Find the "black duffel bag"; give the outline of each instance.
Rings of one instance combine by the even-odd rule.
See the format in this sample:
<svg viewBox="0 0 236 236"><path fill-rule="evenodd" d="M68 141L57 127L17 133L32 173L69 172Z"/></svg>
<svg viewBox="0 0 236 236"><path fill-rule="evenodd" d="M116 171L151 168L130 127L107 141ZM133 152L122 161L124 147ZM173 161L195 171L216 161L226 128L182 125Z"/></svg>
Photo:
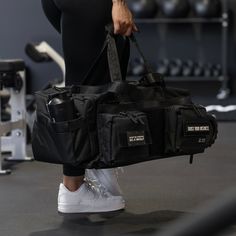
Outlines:
<svg viewBox="0 0 236 236"><path fill-rule="evenodd" d="M180 89L166 87L162 76L154 73L141 51L133 34L130 38L137 48L143 58L148 73L137 81L122 81L118 56L115 41L111 29L107 27L108 34L102 50L107 50L110 73L112 82L102 86L69 86L62 88L54 87L44 90L35 93L37 108L32 137L32 146L35 159L39 161L60 164L69 164L86 168L109 168L134 164L141 162L163 158L184 155L192 155L204 152L205 149L213 144L217 135L217 126L215 118L208 114L203 106L193 104L188 91ZM55 119L55 115L59 115L60 119ZM55 102L53 107L51 101ZM56 108L56 113L52 108ZM70 117L69 113L73 113Z"/></svg>

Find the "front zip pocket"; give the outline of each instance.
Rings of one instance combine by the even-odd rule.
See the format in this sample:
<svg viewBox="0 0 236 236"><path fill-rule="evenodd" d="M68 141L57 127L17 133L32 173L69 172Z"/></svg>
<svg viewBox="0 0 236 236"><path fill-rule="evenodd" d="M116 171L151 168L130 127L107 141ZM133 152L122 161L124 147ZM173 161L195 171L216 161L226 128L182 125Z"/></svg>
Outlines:
<svg viewBox="0 0 236 236"><path fill-rule="evenodd" d="M147 118L145 113L137 111L131 111L127 112L122 112L114 114L102 113L98 114L98 133L100 154L101 158L100 159L103 163L109 166L116 166L123 165L134 164L138 162L145 161L149 156L149 146L152 142Z"/></svg>

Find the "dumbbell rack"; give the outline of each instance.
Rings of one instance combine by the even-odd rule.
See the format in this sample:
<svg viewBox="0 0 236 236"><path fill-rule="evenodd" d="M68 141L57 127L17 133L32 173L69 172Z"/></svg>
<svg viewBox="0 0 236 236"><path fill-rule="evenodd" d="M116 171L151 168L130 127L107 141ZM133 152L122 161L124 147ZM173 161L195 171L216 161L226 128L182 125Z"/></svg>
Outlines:
<svg viewBox="0 0 236 236"><path fill-rule="evenodd" d="M0 175L10 174L12 170L6 169L2 169L2 152L6 152L11 153L10 157L5 158L6 161L32 161L33 157L27 156L26 130L26 116L25 91L26 87L25 68L25 63L21 60L15 59L17 60L0 60L0 87L1 93L5 88L9 93L10 97L9 101L10 109L10 121L2 121L1 112L2 107L0 98Z"/></svg>
<svg viewBox="0 0 236 236"><path fill-rule="evenodd" d="M168 82L185 82L196 81L194 82L201 81L217 81L221 83L221 87L219 92L217 96L218 99L224 99L228 97L230 93L229 83L228 68L227 69L228 63L228 43L229 21L229 15L228 0L222 0L222 13L221 17L217 18L200 18L196 17L180 18L175 19L171 18L165 18L137 19L134 21L138 24L187 24L185 23L194 24L222 24L221 37L222 37L221 52L222 75L218 77L167 77L164 79Z"/></svg>

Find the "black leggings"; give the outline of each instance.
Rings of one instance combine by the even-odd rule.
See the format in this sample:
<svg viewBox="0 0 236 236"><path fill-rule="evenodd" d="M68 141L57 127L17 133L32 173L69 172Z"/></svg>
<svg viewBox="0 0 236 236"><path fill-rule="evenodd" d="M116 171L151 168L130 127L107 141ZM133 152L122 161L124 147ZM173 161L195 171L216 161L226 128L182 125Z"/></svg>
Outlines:
<svg viewBox="0 0 236 236"><path fill-rule="evenodd" d="M103 54L98 63L95 70L85 79L85 76L93 62L95 60L101 49L105 39L105 24L112 22L111 12L112 10L112 0L42 0L42 5L46 16L54 27L62 36L63 51L66 67L66 86L71 85L87 84L88 85L101 85L109 82L110 78L106 53ZM128 40L124 40L123 36L117 36L116 40L123 78L126 76L128 62L129 58L130 46ZM84 175L85 170L78 167L67 165L63 165L63 174L67 176L79 176Z"/></svg>

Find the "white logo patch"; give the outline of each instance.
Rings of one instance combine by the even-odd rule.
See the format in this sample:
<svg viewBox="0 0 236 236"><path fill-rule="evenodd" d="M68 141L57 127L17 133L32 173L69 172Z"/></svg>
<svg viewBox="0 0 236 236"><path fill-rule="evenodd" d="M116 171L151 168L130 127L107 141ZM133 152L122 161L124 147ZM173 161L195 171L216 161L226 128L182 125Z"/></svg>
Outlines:
<svg viewBox="0 0 236 236"><path fill-rule="evenodd" d="M205 132L210 131L210 127L208 126L188 126L187 128L188 132Z"/></svg>

